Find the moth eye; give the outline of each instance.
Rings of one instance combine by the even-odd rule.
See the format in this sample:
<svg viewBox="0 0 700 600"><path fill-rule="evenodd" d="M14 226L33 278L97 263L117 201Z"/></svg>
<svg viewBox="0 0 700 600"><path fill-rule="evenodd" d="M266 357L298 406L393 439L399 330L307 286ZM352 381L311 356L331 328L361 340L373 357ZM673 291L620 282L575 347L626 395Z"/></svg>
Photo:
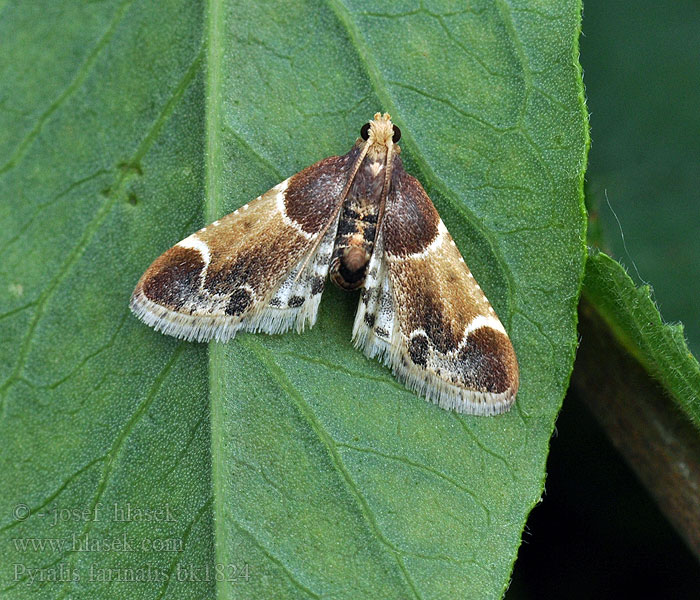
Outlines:
<svg viewBox="0 0 700 600"><path fill-rule="evenodd" d="M393 125L393 135L392 139L393 143L397 143L400 140L401 136L401 132L399 128L395 125Z"/></svg>
<svg viewBox="0 0 700 600"><path fill-rule="evenodd" d="M368 122L361 128L360 135L361 136L363 140L367 141L369 137L370 123Z"/></svg>

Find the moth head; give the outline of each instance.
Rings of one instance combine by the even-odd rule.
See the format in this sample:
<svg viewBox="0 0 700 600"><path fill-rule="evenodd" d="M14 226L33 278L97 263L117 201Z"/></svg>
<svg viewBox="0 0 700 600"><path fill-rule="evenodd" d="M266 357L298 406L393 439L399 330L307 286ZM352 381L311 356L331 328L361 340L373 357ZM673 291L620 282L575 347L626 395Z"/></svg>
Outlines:
<svg viewBox="0 0 700 600"><path fill-rule="evenodd" d="M376 113L373 120L365 124L362 128L360 134L362 139L373 145L386 146L395 144L399 141L401 134L400 130L397 126L393 124L388 113Z"/></svg>

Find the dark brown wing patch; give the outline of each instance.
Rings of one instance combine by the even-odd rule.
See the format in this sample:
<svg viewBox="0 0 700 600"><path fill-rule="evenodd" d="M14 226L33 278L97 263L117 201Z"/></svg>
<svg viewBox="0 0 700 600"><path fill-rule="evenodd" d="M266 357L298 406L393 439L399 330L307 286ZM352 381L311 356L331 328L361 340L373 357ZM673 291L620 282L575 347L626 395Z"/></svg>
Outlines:
<svg viewBox="0 0 700 600"><path fill-rule="evenodd" d="M349 171L359 153L359 148L354 147L348 154L325 159L291 177L286 191L285 206L287 216L300 225L303 230L312 234L324 226L328 216L335 207L347 181Z"/></svg>
<svg viewBox="0 0 700 600"><path fill-rule="evenodd" d="M143 292L146 297L155 302L159 302L176 310L180 308L187 300L198 293L201 275L205 265L200 252L192 248L174 246L158 258L151 266L152 276L143 281Z"/></svg>
<svg viewBox="0 0 700 600"><path fill-rule="evenodd" d="M403 256L418 252L427 247L436 236L440 219L438 213L417 179L405 172L400 157L396 156L393 163L391 190L387 203L387 212L383 228L387 250L391 247L391 253L396 256ZM388 218L390 210L393 218Z"/></svg>

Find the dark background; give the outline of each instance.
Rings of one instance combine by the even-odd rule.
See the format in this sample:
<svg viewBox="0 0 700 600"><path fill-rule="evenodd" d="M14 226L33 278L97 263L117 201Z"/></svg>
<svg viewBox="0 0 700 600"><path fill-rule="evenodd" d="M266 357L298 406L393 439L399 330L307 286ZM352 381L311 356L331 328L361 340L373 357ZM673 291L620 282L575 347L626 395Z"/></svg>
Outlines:
<svg viewBox="0 0 700 600"><path fill-rule="evenodd" d="M700 352L700 4L697 0L635 1L584 1L583 34L581 41L581 54L591 127L591 145L586 183L586 195L593 219L592 234L600 230L603 248L625 265L634 280L651 284L662 315L667 322L683 322L691 349L697 357Z"/></svg>
<svg viewBox="0 0 700 600"><path fill-rule="evenodd" d="M586 185L587 202L591 213L591 239L625 265L636 283L649 283L666 322L683 321L692 352L700 353L700 3L688 0L661 1L585 1L581 50L592 136ZM571 391L565 400L552 441L544 501L534 509L526 527L507 600L554 598L693 598L700 598L700 566L606 437L580 399Z"/></svg>

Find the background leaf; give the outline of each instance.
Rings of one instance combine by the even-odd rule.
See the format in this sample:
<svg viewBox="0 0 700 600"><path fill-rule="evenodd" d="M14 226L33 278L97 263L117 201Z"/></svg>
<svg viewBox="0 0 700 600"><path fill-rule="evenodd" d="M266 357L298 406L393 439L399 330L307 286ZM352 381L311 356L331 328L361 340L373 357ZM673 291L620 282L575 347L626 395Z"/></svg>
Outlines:
<svg viewBox="0 0 700 600"><path fill-rule="evenodd" d="M640 363L649 374L660 383L685 414L688 419L700 428L700 367L686 345L682 325L668 325L663 322L656 306L649 295L649 287L637 288L621 266L605 254L597 253L588 259L583 291L587 301L595 310L627 353Z"/></svg>
<svg viewBox="0 0 700 600"><path fill-rule="evenodd" d="M169 340L156 344L146 329L135 325L126 305L136 272L151 252L201 222L204 143L202 21L201 8L187 1L142 5L128 1L119 3L6 3L0 21L2 46L2 157L8 157L0 183L2 233L0 275L0 390L2 405L0 466L1 594L4 598L205 597L214 595L215 581L178 580L185 566L214 564L207 361L206 347ZM127 509L164 511L160 521L128 520ZM125 536L134 552L111 550L104 543ZM25 505L32 516L22 518Z"/></svg>
<svg viewBox="0 0 700 600"><path fill-rule="evenodd" d="M581 186L587 139L576 44L580 13L579 2L512 5L501 1L461 7L440 3L393 5L371 14L361 3L210 3L206 15L193 3L170 1L144 5L130 1L79 6L60 2L4 5L2 22L2 156L2 218L0 275L8 293L0 295L2 422L0 460L3 478L13 483L0 491L2 588L8 597L149 597L268 597L407 598L499 597L507 584L526 516L541 494L549 436L568 380L576 343L575 312L584 258ZM514 341L521 368L521 391L512 413L496 418L459 417L428 404L396 383L386 369L351 348L350 330L357 297L327 290L317 327L301 336L242 335L228 345L191 345L156 334L128 315L127 300L137 277L154 257L185 235L322 157L347 151L364 122L378 109L391 112L402 129L406 167L422 181ZM165 512L171 520L118 520L128 508ZM123 536L140 549L130 553L105 550L104 541ZM66 539L69 546L42 549L17 543L32 538ZM78 552L72 537L102 541L101 551ZM50 582L32 567L69 575L66 581ZM129 568L145 581L113 579ZM225 566L225 581L217 581L216 565ZM12 512L26 504L32 516Z"/></svg>
<svg viewBox="0 0 700 600"><path fill-rule="evenodd" d="M700 520L698 489L700 482L700 369L690 350L698 348L698 309L696 284L700 262L698 194L698 139L693 124L700 125L696 108L700 78L697 61L690 58L698 40L697 22L698 6L688 2L658 4L646 1L634 6L588 6L583 57L586 72L594 142L587 179L587 201L592 207L591 242L613 253L628 268L629 276L621 266L601 253L588 260L581 310L582 343L576 364L573 385L691 551L700 557L700 539L696 534ZM678 576L670 573L661 560L651 553L647 560L667 576L664 594ZM664 320L682 319L686 326L665 324ZM668 553L651 538L648 543L660 553ZM631 278L646 285L637 289ZM612 22L623 24L610 30ZM598 366L590 358L598 357Z"/></svg>

